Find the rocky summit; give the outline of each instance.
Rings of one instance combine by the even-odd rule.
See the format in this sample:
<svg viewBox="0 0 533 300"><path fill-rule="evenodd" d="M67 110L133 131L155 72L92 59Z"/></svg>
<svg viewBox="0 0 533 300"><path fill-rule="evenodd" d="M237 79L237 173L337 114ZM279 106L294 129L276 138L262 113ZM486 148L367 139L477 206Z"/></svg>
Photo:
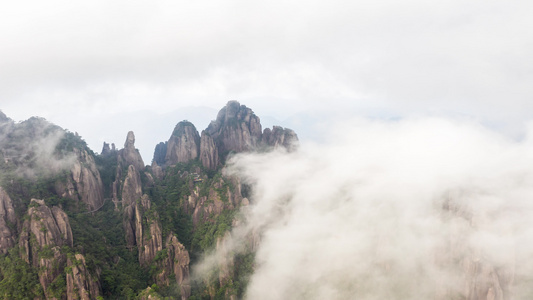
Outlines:
<svg viewBox="0 0 533 300"><path fill-rule="evenodd" d="M298 144L298 137L294 131L277 126L263 130L259 119L252 110L236 101L230 101L218 112L216 120L212 121L206 129L202 131L200 136L194 125L187 121L178 122L169 140L158 144L155 149L153 162L162 167L190 161L199 157L203 167L213 170L219 167L225 160L228 154L249 151L263 151L268 149L281 147L290 151L295 150Z"/></svg>

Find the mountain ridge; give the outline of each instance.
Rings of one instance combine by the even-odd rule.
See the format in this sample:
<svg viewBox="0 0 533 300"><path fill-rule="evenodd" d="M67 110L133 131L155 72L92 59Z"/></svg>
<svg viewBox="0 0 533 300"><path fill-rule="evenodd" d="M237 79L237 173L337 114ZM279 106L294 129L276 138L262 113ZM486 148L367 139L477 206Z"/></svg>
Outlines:
<svg viewBox="0 0 533 300"><path fill-rule="evenodd" d="M0 298L30 297L37 299L124 299L165 296L184 299L211 298L220 293L231 299L243 294L245 281L233 273L231 265L224 266L224 275L202 282L192 281L190 267L204 252L224 246L220 239L234 225L234 219L242 205L248 205L249 201L242 193L242 185L238 178L224 175L221 171L228 156L240 152L267 151L281 147L291 151L297 147L298 137L292 130L279 127L262 131L259 118L250 109L236 101L230 101L200 135L193 124L185 120L177 123L168 141L156 145L151 165L146 166L135 144L135 135L131 130L127 133L123 148L117 149L114 144L104 143L100 155L93 152L81 137L36 116L18 124L0 112L0 210L4 212L0 221L0 262ZM16 261L28 276L21 280L21 270L11 268L10 261Z"/></svg>

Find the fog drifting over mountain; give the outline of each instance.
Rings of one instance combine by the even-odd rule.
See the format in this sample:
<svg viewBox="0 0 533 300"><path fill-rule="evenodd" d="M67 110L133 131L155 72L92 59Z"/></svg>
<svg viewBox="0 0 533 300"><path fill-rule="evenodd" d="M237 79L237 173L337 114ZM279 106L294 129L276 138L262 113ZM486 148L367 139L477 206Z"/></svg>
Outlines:
<svg viewBox="0 0 533 300"><path fill-rule="evenodd" d="M474 123L444 119L423 118L389 122L356 121L337 125L328 144L303 144L297 153L279 152L235 155L228 170L254 186L251 204L242 211L247 222L233 230L229 244L237 252L250 240L250 236L261 236L257 245L256 268L247 290L246 299L454 299L460 296L471 299L525 299L532 295L530 282L533 269L533 218L533 147L532 132L521 142L512 141ZM216 260L212 255L195 269L200 271L211 268Z"/></svg>

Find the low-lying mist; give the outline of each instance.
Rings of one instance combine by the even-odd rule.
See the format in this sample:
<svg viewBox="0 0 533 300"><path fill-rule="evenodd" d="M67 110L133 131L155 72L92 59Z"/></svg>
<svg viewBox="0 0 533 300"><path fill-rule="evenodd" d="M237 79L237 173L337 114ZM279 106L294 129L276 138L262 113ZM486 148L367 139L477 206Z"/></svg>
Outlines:
<svg viewBox="0 0 533 300"><path fill-rule="evenodd" d="M433 118L386 122L360 121L336 125L326 144L304 144L294 153L279 152L236 155L227 170L254 187L249 206L243 208L244 222L234 229L228 242L234 252L243 251L243 246L255 236L256 268L247 288L246 299L520 299L533 299L533 131L520 142L509 139L474 123ZM194 269L199 274L215 265L213 256L207 258Z"/></svg>
<svg viewBox="0 0 533 300"><path fill-rule="evenodd" d="M2 179L3 173L8 171L19 177L34 178L41 176L47 176L56 174L61 171L71 168L76 158L75 154L71 152L59 153L57 148L65 138L65 131L43 119L35 117L20 123L16 123L9 121L0 124L0 166L3 172L0 172L0 179Z"/></svg>

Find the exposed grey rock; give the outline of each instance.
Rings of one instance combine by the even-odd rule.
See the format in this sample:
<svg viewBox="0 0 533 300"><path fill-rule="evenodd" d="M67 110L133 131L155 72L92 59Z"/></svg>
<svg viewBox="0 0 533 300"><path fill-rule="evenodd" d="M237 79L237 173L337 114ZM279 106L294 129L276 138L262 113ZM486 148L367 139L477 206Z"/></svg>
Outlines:
<svg viewBox="0 0 533 300"><path fill-rule="evenodd" d="M131 164L123 184L122 195L122 204L124 208L124 214L123 225L125 230L127 245L131 247L137 246L139 255L139 261L141 265L146 266L150 264L155 256L163 248L162 232L157 212L153 211L149 216L145 213L151 209L151 201L148 195L142 195L142 185L139 172Z"/></svg>
<svg viewBox="0 0 533 300"><path fill-rule="evenodd" d="M174 165L182 162L184 163L189 161L198 157L200 152L200 137L194 125L187 121L182 121L177 124L168 142L166 151L165 162L166 165Z"/></svg>
<svg viewBox="0 0 533 300"><path fill-rule="evenodd" d="M272 129L266 129L263 134L259 117L249 108L236 101L230 101L219 112L216 117L202 133L200 138L196 129L192 123L184 121L177 124L168 142L158 144L155 149L153 161L163 168L181 162L187 162L198 157L205 168L213 170L220 166L225 160L228 154L232 152L240 152L257 150L265 147L270 148L284 147L290 151L296 149L298 142L298 137L292 130L276 126Z"/></svg>
<svg viewBox="0 0 533 300"><path fill-rule="evenodd" d="M124 148L119 151L120 158L125 166L134 165L136 169L140 171L144 170L145 165L139 152L135 147L135 136L133 132L129 131L127 135L127 138L124 145Z"/></svg>
<svg viewBox="0 0 533 300"><path fill-rule="evenodd" d="M57 207L50 208L46 206L43 200L32 199L28 210L29 220L25 220L19 241L21 248L25 251L20 255L29 263L34 267L39 269L39 280L47 297L50 298L48 294L47 289L54 280L62 273L66 260L66 255L60 251L62 246L73 246L73 237L68 217L64 211ZM34 242L29 236L35 236Z"/></svg>
<svg viewBox="0 0 533 300"><path fill-rule="evenodd" d="M15 227L16 229L17 220L12 200L6 192L0 186L0 252L5 254L11 248L15 245L16 236Z"/></svg>
<svg viewBox="0 0 533 300"><path fill-rule="evenodd" d="M133 204L142 197L142 185L141 181L140 174L134 165L129 165L126 177L124 181L122 192L122 203L124 207Z"/></svg>
<svg viewBox="0 0 533 300"><path fill-rule="evenodd" d="M267 128L263 131L262 142L265 146L270 147L277 148L281 147L286 149L292 151L296 149L298 145L298 138L296 134L293 130L285 128L278 126L273 126L273 129Z"/></svg>
<svg viewBox="0 0 533 300"><path fill-rule="evenodd" d="M135 211L136 242L139 249L139 261L142 266L148 266L153 260L158 252L162 250L163 244L161 227L159 223L159 217L155 211L149 216L144 213L151 208L151 203L150 199L147 195L143 195L140 202L136 204ZM142 228L145 223L148 228Z"/></svg>
<svg viewBox="0 0 533 300"><path fill-rule="evenodd" d="M157 275L156 280L160 285L170 285L170 275L174 275L177 284L180 288L182 300L188 299L190 297L191 289L189 275L189 266L190 260L188 251L185 248L171 232L165 242L167 257L158 263L162 271Z"/></svg>
<svg viewBox="0 0 533 300"><path fill-rule="evenodd" d="M122 167L121 165L117 165L115 172L115 180L112 184L112 202L113 202L115 206L115 210L119 211L118 210L119 204L121 204L121 199L119 199L120 193L121 193L122 177Z"/></svg>
<svg viewBox="0 0 533 300"><path fill-rule="evenodd" d="M225 155L231 151L238 152L248 151L256 148L261 139L262 131L259 117L254 114L252 110L236 101L229 101L225 107L220 110L215 121L212 121L205 131L209 135L215 140L220 154Z"/></svg>
<svg viewBox="0 0 533 300"><path fill-rule="evenodd" d="M137 238L136 237L137 230L136 213L136 202L141 200L142 194L142 188L140 176L134 165L129 165L127 174L123 184L122 191L122 205L124 208L124 218L123 223L126 235L127 246L132 246L136 245Z"/></svg>
<svg viewBox="0 0 533 300"><path fill-rule="evenodd" d="M219 156L218 149L215 142L211 136L204 131L202 131L200 147L200 159L202 164L205 168L213 170L217 168L219 164Z"/></svg>
<svg viewBox="0 0 533 300"><path fill-rule="evenodd" d="M30 207L28 210L28 215L31 216L28 229L36 236L37 245L41 247L48 246L60 246L67 245L72 247L73 243L72 233L68 217L64 211L57 207L50 208L46 206L43 200L36 199L32 199Z"/></svg>
<svg viewBox="0 0 533 300"><path fill-rule="evenodd" d="M101 150L101 155L107 155L111 153L110 145L108 143L104 142L103 145L102 152Z"/></svg>
<svg viewBox="0 0 533 300"><path fill-rule="evenodd" d="M157 178L159 180L163 179L164 175L162 168L158 164L155 160L154 160L152 164L152 172L155 178Z"/></svg>
<svg viewBox="0 0 533 300"><path fill-rule="evenodd" d="M101 295L101 288L98 279L91 275L87 268L85 257L81 254L77 254L73 257L67 259L67 265L71 270L66 272L67 290L67 300L86 300L95 299Z"/></svg>
<svg viewBox="0 0 533 300"><path fill-rule="evenodd" d="M82 150L74 149L77 159L74 163L71 169L72 178L74 182L74 185L67 184L64 188L64 197L69 197L74 199L80 196L81 200L89 206L89 209L95 209L99 207L103 204L103 184L93 156L88 154L86 150ZM77 193L73 192L69 187L75 186Z"/></svg>
<svg viewBox="0 0 533 300"><path fill-rule="evenodd" d="M167 146L168 142L162 142L158 144L157 144L155 148L153 162L157 163L159 166L163 166L165 164L165 160L167 152Z"/></svg>

